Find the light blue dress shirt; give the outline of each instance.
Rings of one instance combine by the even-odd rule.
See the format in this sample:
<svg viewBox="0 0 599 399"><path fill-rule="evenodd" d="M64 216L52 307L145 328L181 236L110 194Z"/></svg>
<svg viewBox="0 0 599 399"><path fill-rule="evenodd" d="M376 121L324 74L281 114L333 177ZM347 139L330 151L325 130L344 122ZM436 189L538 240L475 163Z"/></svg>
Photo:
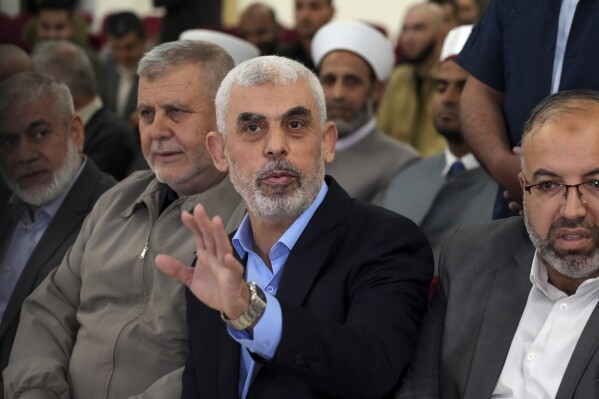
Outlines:
<svg viewBox="0 0 599 399"><path fill-rule="evenodd" d="M9 220L8 233L0 254L0 322L2 318L17 283L35 248L41 239L50 223L56 214L74 183L83 169L85 159L80 168L62 194L37 209L32 220L29 205L24 203L13 194L8 202L8 209Z"/></svg>
<svg viewBox="0 0 599 399"><path fill-rule="evenodd" d="M564 56L569 35L574 16L579 0L562 0L558 23L558 31L556 43L556 48L554 60L552 79L551 94L553 94L559 91L559 86L561 78Z"/></svg>
<svg viewBox="0 0 599 399"><path fill-rule="evenodd" d="M253 337L246 331L237 331L228 327L229 335L242 345L241 351L239 385L239 396L245 399L249 388L254 362L248 351L255 353L266 359L271 359L274 355L280 342L282 330L282 314L280 304L275 297L285 264L290 252L326 195L328 187L324 181L320 190L313 203L301 214L272 247L269 252L269 257L272 267L272 272L254 250L254 246L250 220L247 213L232 240L235 249L241 258L248 257L245 272L245 281L253 281L265 292L267 306L262 317L253 329Z"/></svg>

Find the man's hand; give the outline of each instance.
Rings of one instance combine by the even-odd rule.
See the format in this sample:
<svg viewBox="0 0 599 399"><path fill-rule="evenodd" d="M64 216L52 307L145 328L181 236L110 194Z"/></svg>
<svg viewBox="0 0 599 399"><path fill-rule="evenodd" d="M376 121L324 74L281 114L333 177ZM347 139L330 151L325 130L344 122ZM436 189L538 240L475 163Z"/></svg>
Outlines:
<svg viewBox="0 0 599 399"><path fill-rule="evenodd" d="M250 293L248 287L243 278L244 268L232 255L232 248L220 217L216 215L211 221L202 205L197 205L194 209L193 215L186 212L182 213L182 221L190 229L194 236L197 248L197 259L195 268L190 267L167 255L157 255L156 264L160 270L176 278L186 285L197 298L211 308L221 311L230 319L236 319L248 309Z"/></svg>
<svg viewBox="0 0 599 399"><path fill-rule="evenodd" d="M503 197L508 201L508 205L509 209L521 215L523 214L522 203L523 192L518 180L516 176L517 188L513 184L511 190L504 190ZM512 148L512 154L517 156L518 162L518 173L520 170L520 160L521 146L516 146Z"/></svg>

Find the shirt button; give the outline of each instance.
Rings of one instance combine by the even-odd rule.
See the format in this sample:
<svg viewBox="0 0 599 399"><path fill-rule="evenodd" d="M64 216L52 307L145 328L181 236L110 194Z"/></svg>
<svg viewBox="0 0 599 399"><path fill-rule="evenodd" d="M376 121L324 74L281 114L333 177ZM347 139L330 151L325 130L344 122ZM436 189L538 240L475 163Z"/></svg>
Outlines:
<svg viewBox="0 0 599 399"><path fill-rule="evenodd" d="M7 265L3 267L3 271L8 272L10 272L12 268L11 267L10 265Z"/></svg>
<svg viewBox="0 0 599 399"><path fill-rule="evenodd" d="M568 305L564 303L563 303L561 304L560 305L560 310L563 311L567 310Z"/></svg>
<svg viewBox="0 0 599 399"><path fill-rule="evenodd" d="M271 286L269 286L266 288L267 292L272 294L274 292L274 288Z"/></svg>
<svg viewBox="0 0 599 399"><path fill-rule="evenodd" d="M527 357L528 360L531 361L535 359L535 354L533 353L529 353Z"/></svg>

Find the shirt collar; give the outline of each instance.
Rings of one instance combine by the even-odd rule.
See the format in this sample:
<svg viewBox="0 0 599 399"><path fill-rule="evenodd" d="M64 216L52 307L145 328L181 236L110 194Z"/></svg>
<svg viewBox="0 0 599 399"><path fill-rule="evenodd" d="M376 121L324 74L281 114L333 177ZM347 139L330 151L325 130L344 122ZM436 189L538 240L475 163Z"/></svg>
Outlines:
<svg viewBox="0 0 599 399"><path fill-rule="evenodd" d="M298 217L273 246L275 249L280 242L290 251L293 247L301 235L317 209L324 199L328 190L327 184L323 181L320 191L310 206ZM248 252L255 252L253 246L253 237L251 227L251 222L248 214L246 214L232 240L233 246L242 260Z"/></svg>
<svg viewBox="0 0 599 399"><path fill-rule="evenodd" d="M100 97L96 96L91 102L80 108L76 110L76 114L82 119L84 125L88 123L91 118L97 111L103 107L103 103Z"/></svg>
<svg viewBox="0 0 599 399"><path fill-rule="evenodd" d="M353 132L344 137L338 139L335 146L335 151L340 151L348 148L352 146L361 140L365 137L376 128L376 120L373 116L369 121Z"/></svg>
<svg viewBox="0 0 599 399"><path fill-rule="evenodd" d="M442 176L447 176L451 167L455 162L459 160L463 163L465 170L472 170L478 168L480 164L472 153L468 153L460 158L456 157L449 149L446 145L444 152L446 162L444 167L441 173Z"/></svg>

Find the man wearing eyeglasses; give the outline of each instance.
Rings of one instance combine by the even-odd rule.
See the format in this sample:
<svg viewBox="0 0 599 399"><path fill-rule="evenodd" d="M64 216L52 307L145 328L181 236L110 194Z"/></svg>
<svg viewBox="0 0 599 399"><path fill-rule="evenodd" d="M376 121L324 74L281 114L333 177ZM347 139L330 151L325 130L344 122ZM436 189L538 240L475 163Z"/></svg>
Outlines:
<svg viewBox="0 0 599 399"><path fill-rule="evenodd" d="M424 320L416 350L398 398L591 398L599 397L597 374L599 365L599 236L599 91L564 91L546 98L532 112L524 129L519 180L524 193L523 203L524 217L515 217L478 226L458 228L442 251L439 283Z"/></svg>

